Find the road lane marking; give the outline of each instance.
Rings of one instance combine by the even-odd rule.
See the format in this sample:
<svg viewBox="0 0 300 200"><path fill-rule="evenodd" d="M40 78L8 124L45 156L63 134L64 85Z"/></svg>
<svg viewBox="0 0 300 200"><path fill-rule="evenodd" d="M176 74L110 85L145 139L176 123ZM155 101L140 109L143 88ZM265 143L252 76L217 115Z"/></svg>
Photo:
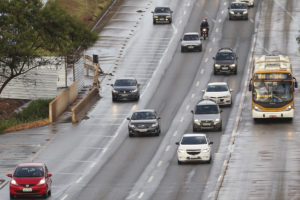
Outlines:
<svg viewBox="0 0 300 200"><path fill-rule="evenodd" d="M186 109L187 111L190 107L189 103L186 107Z"/></svg>
<svg viewBox="0 0 300 200"><path fill-rule="evenodd" d="M216 32L220 31L218 30L220 29L216 28Z"/></svg>
<svg viewBox="0 0 300 200"><path fill-rule="evenodd" d="M194 92L191 96L191 98L194 98L195 96Z"/></svg>
<svg viewBox="0 0 300 200"><path fill-rule="evenodd" d="M138 195L138 199L141 199L143 197L144 193L145 192L141 192L139 196Z"/></svg>
<svg viewBox="0 0 300 200"><path fill-rule="evenodd" d="M217 20L219 21L220 24L222 20L221 19Z"/></svg>
<svg viewBox="0 0 300 200"><path fill-rule="evenodd" d="M224 11L223 9L221 13L222 13L223 15Z"/></svg>
<svg viewBox="0 0 300 200"><path fill-rule="evenodd" d="M196 86L197 87L201 84L199 83L201 82L197 81Z"/></svg>
<svg viewBox="0 0 300 200"><path fill-rule="evenodd" d="M212 48L209 48L209 52L213 51L212 50Z"/></svg>
<svg viewBox="0 0 300 200"><path fill-rule="evenodd" d="M107 150L107 148L104 148L102 152L105 153Z"/></svg>
<svg viewBox="0 0 300 200"><path fill-rule="evenodd" d="M214 37L212 41L215 42L215 38Z"/></svg>
<svg viewBox="0 0 300 200"><path fill-rule="evenodd" d="M91 165L91 168L95 167L96 163L97 162L93 162Z"/></svg>
<svg viewBox="0 0 300 200"><path fill-rule="evenodd" d="M184 121L184 117L181 117L180 122L182 123Z"/></svg>
<svg viewBox="0 0 300 200"><path fill-rule="evenodd" d="M81 177L75 182L78 183L82 180L82 177Z"/></svg>
<svg viewBox="0 0 300 200"><path fill-rule="evenodd" d="M162 163L162 161L159 161L157 165L157 167L160 167Z"/></svg>
<svg viewBox="0 0 300 200"><path fill-rule="evenodd" d="M169 144L168 146L167 146L165 151L168 152L171 147Z"/></svg>
<svg viewBox="0 0 300 200"><path fill-rule="evenodd" d="M60 200L63 200L67 198L68 196L68 194L67 194Z"/></svg>
<svg viewBox="0 0 300 200"><path fill-rule="evenodd" d="M204 69L201 69L200 74L203 74L204 73Z"/></svg>
<svg viewBox="0 0 300 200"><path fill-rule="evenodd" d="M206 64L208 62L208 58L206 58L205 61Z"/></svg>
<svg viewBox="0 0 300 200"><path fill-rule="evenodd" d="M152 182L152 181L154 177L153 176L149 177L148 182L148 183Z"/></svg>
<svg viewBox="0 0 300 200"><path fill-rule="evenodd" d="M177 135L177 131L175 131L173 135L175 137Z"/></svg>

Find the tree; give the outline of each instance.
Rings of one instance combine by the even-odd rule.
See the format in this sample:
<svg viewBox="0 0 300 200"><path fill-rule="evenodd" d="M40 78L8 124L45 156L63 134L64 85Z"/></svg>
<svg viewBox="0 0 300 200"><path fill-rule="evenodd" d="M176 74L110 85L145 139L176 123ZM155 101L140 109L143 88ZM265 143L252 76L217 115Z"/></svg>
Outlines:
<svg viewBox="0 0 300 200"><path fill-rule="evenodd" d="M8 83L13 79L37 67L49 64L55 64L53 59L49 59L49 56L66 56L72 54L77 48L85 49L94 43L98 38L97 34L88 30L87 26L78 22L75 18L70 16L53 1L49 1L45 7L39 0L0 0L0 95Z"/></svg>

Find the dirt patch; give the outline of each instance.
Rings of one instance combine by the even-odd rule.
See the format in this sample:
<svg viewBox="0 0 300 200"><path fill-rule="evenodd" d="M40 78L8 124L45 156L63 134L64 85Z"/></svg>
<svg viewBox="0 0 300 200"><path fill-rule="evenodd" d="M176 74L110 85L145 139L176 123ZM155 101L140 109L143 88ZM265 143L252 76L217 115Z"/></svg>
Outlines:
<svg viewBox="0 0 300 200"><path fill-rule="evenodd" d="M22 106L28 102L29 102L29 100L15 99L0 98L0 118L4 119L8 119L12 116L16 109L20 108Z"/></svg>

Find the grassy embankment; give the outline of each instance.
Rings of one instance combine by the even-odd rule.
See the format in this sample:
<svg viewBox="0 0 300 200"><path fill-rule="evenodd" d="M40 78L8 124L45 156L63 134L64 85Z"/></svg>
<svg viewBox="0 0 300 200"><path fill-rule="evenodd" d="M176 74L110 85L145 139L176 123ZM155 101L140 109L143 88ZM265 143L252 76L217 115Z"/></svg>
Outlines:
<svg viewBox="0 0 300 200"><path fill-rule="evenodd" d="M43 119L45 119L49 117L49 103L54 99L41 99L33 101L29 104L29 105L20 112L13 115L9 120L1 119L0 120L0 132L4 132L7 128L15 126L21 124L37 121Z"/></svg>
<svg viewBox="0 0 300 200"><path fill-rule="evenodd" d="M79 21L86 24L90 29L95 24L100 17L105 11L107 7L113 0L56 0L57 3L67 12L71 15L76 17Z"/></svg>

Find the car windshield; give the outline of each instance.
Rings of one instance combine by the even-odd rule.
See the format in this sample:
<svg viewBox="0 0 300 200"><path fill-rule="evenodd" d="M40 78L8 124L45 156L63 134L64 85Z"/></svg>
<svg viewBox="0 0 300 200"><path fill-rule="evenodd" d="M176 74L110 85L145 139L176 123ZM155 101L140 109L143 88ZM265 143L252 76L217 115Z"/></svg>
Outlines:
<svg viewBox="0 0 300 200"><path fill-rule="evenodd" d="M181 143L183 145L192 145L207 144L207 140L206 140L205 136L185 136L187 137L183 137Z"/></svg>
<svg viewBox="0 0 300 200"><path fill-rule="evenodd" d="M131 118L131 120L143 120L156 119L156 117L155 113L151 112L137 112L133 113L133 114Z"/></svg>
<svg viewBox="0 0 300 200"><path fill-rule="evenodd" d="M194 35L184 35L183 40L187 41L194 40L199 40L199 36L196 34L192 34Z"/></svg>
<svg viewBox="0 0 300 200"><path fill-rule="evenodd" d="M254 82L253 93L253 98L255 102L276 103L284 102L288 102L292 100L293 97L292 92L293 91L292 86L292 82L288 81L256 81L258 82Z"/></svg>
<svg viewBox="0 0 300 200"><path fill-rule="evenodd" d="M209 85L207 88L206 92L223 92L228 91L228 89L227 85Z"/></svg>
<svg viewBox="0 0 300 200"><path fill-rule="evenodd" d="M160 7L157 8L156 7L154 12L157 13L169 13L170 12L170 8Z"/></svg>
<svg viewBox="0 0 300 200"><path fill-rule="evenodd" d="M42 177L44 176L44 172L43 167L39 166L24 166L20 167L17 167L17 168L14 173L14 177Z"/></svg>
<svg viewBox="0 0 300 200"><path fill-rule="evenodd" d="M218 114L219 112L218 106L216 105L197 105L196 108L195 114Z"/></svg>
<svg viewBox="0 0 300 200"><path fill-rule="evenodd" d="M216 60L234 60L235 58L234 54L231 52L219 52L221 53L217 53L216 58Z"/></svg>
<svg viewBox="0 0 300 200"><path fill-rule="evenodd" d="M235 3L231 4L231 9L247 9L247 5L244 3Z"/></svg>
<svg viewBox="0 0 300 200"><path fill-rule="evenodd" d="M137 81L136 80L128 79L118 79L120 80L116 80L114 86L135 86L137 85Z"/></svg>

